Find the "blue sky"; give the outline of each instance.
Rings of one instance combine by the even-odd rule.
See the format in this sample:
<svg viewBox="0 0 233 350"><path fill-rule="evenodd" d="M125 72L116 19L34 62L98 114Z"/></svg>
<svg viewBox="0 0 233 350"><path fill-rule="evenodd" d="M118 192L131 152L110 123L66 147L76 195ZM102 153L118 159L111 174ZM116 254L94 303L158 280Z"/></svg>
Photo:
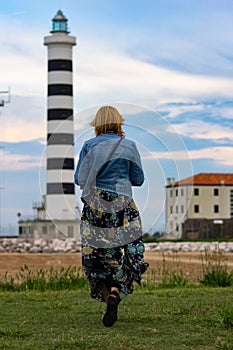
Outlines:
<svg viewBox="0 0 233 350"><path fill-rule="evenodd" d="M0 152L1 222L2 232L10 226L16 230L17 214L32 215L32 201L40 201L44 190L43 175L43 156L45 148L46 126L47 53L42 38L50 33L52 18L60 8L68 18L71 34L77 37L77 45L73 50L74 72L74 99L76 142L76 155L84 138L93 136L93 130L88 129L88 122L100 105L115 104L125 116L127 134L137 142L141 152L147 180L143 187L135 190L135 198L142 212L144 228L164 229L164 187L167 177L181 178L200 172L233 172L233 56L232 52L233 42L233 4L231 0L187 1L169 0L81 1L9 1L1 3L0 18L0 91L11 87L11 103L0 109Z"/></svg>

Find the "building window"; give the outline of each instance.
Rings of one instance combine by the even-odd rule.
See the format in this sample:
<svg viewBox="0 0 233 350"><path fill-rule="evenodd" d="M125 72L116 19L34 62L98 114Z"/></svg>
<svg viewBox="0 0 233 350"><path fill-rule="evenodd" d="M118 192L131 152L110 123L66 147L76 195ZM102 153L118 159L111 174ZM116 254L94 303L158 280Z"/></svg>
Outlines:
<svg viewBox="0 0 233 350"><path fill-rule="evenodd" d="M42 229L42 234L47 234L47 226L43 226Z"/></svg>
<svg viewBox="0 0 233 350"><path fill-rule="evenodd" d="M175 191L176 194L176 198L178 195L178 189L176 189L176 193Z"/></svg>
<svg viewBox="0 0 233 350"><path fill-rule="evenodd" d="M199 205L194 205L194 213L199 213Z"/></svg>
<svg viewBox="0 0 233 350"><path fill-rule="evenodd" d="M172 192L174 191L170 190L170 197L172 197L173 193Z"/></svg>
<svg viewBox="0 0 233 350"><path fill-rule="evenodd" d="M176 213L178 213L178 204L176 207Z"/></svg>
<svg viewBox="0 0 233 350"><path fill-rule="evenodd" d="M199 196L199 188L194 188L194 196Z"/></svg>
<svg viewBox="0 0 233 350"><path fill-rule="evenodd" d="M181 205L181 213L184 213L184 207L185 206Z"/></svg>
<svg viewBox="0 0 233 350"><path fill-rule="evenodd" d="M219 194L219 189L218 188L214 188L214 196L218 196Z"/></svg>
<svg viewBox="0 0 233 350"><path fill-rule="evenodd" d="M181 196L184 196L184 189L181 189Z"/></svg>
<svg viewBox="0 0 233 350"><path fill-rule="evenodd" d="M214 213L219 213L219 205L214 205Z"/></svg>
<svg viewBox="0 0 233 350"><path fill-rule="evenodd" d="M177 223L176 228L176 232L180 231L179 230L179 225Z"/></svg>
<svg viewBox="0 0 233 350"><path fill-rule="evenodd" d="M173 212L173 208L174 207L170 206L170 214L174 213Z"/></svg>

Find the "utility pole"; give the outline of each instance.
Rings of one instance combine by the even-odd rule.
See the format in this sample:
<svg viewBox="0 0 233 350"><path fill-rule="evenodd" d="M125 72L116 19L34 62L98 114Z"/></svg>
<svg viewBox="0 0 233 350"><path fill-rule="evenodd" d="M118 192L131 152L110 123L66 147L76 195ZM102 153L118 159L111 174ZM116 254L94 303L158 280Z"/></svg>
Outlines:
<svg viewBox="0 0 233 350"><path fill-rule="evenodd" d="M0 91L0 94L4 97L0 98L0 107L4 107L6 105L4 104L10 103L10 88L9 86L8 90L2 91ZM1 218L2 212L2 192L4 189L4 185L3 187L1 176L0 178L0 236L2 233L2 231L4 231L2 227L2 216ZM0 170L2 167L2 160L0 157ZM0 150L4 149L4 147L0 145ZM1 116L1 111L0 114ZM0 121L1 123L1 119Z"/></svg>

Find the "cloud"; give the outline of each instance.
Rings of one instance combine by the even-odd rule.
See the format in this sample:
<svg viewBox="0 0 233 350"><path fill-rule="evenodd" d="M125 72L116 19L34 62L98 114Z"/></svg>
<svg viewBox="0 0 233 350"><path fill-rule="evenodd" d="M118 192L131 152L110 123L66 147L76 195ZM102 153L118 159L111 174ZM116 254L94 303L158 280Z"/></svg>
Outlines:
<svg viewBox="0 0 233 350"><path fill-rule="evenodd" d="M191 150L187 152L183 151L163 152L151 152L143 155L144 160L162 159L175 161L190 160L201 160L210 159L217 163L221 164L223 166L233 166L233 147L223 146L217 147L208 147L197 150Z"/></svg>
<svg viewBox="0 0 233 350"><path fill-rule="evenodd" d="M146 106L150 108L167 108L160 105L161 102L172 101L192 102L194 104L168 107L168 118L175 118L182 113L203 111L204 106L195 102L211 98L222 99L233 97L233 80L223 77L215 77L214 75L190 74L149 62L143 61L125 50L118 41L115 48L108 40L99 38L97 43L95 37L82 36L79 40L78 46L74 50L74 100L75 110L85 112L86 108L112 102L122 102ZM47 67L46 48L42 46L44 33L36 27L28 27L20 22L7 18L8 33L7 40L3 37L1 41L2 51L0 58L0 64L2 68L1 83L4 89L10 85L13 94L11 103L4 108L3 115L5 122L4 133L0 133L0 138L5 141L14 141L29 140L44 137L46 133L46 85ZM75 125L76 130L81 129L83 125L79 124L78 115L75 111L77 118ZM188 135L188 126L177 126ZM0 28L4 34L6 23L4 21L0 24ZM15 31L20 39L15 42ZM232 112L226 110L226 116L230 116ZM150 47L146 53L150 55Z"/></svg>
<svg viewBox="0 0 233 350"><path fill-rule="evenodd" d="M5 107L0 110L1 123L0 136L0 142L14 142L27 141L40 138L46 138L46 99L42 97L34 96L24 96L20 95L12 94L10 103L5 105Z"/></svg>
<svg viewBox="0 0 233 350"><path fill-rule="evenodd" d="M225 146L226 147L209 147L204 149L196 150L189 151L189 155L192 160L197 159L211 159L220 164L226 166L233 166L233 147L229 147Z"/></svg>
<svg viewBox="0 0 233 350"><path fill-rule="evenodd" d="M148 98L158 101L161 98L169 97L186 98L206 98L212 96L225 97L233 95L232 89L233 83L231 79L204 75L182 73L171 69L163 68L157 65L144 62L128 56L126 54L118 52L109 52L106 47L104 52L96 50L91 53L92 43L88 43L88 48L84 47L82 52L79 55L79 62L80 66L79 73L79 88L82 93L105 92L110 96L120 97L123 101L127 101L127 98L136 98L142 101ZM87 58L94 57L94 61Z"/></svg>
<svg viewBox="0 0 233 350"><path fill-rule="evenodd" d="M33 121L34 120L28 121L22 119L20 120L16 120L18 119L13 117L11 122L9 122L9 120L5 122L5 129L0 132L0 136L1 142L13 142L28 141L37 139L42 137L45 136L45 123Z"/></svg>
<svg viewBox="0 0 233 350"><path fill-rule="evenodd" d="M144 101L148 99L158 100L166 97L185 97L185 98L197 96L203 98L206 96L228 96L232 97L233 83L231 79L216 77L209 72L209 75L199 74L190 74L178 71L174 68L168 68L141 60L136 57L124 52L120 44L114 50L111 43L103 39L98 38L98 44L95 38L83 37L74 52L75 80L77 94L83 96L85 100L89 94L89 106L93 94L97 94L99 98L109 100L121 100L131 102L140 101ZM1 77L2 84L12 85L18 92L30 94L41 94L45 91L46 79L46 48L42 45L43 33L35 27L29 29L25 26L20 27L21 23L12 21L12 26L8 24L9 31L7 41L2 40L2 53L0 59L1 66L3 70ZM15 42L15 32L16 30L20 41ZM151 48L147 48L149 55Z"/></svg>
<svg viewBox="0 0 233 350"><path fill-rule="evenodd" d="M229 119L233 119L233 106L228 106L230 107L224 107L220 108L220 113L222 117L222 118Z"/></svg>
<svg viewBox="0 0 233 350"><path fill-rule="evenodd" d="M166 118L170 119L174 119L182 115L184 115L187 113L195 113L203 111L207 108L206 107L205 105L200 103L196 103L180 102L176 101L178 102L171 104L171 100L170 103L166 104L163 104L158 107L160 112L161 113L166 112Z"/></svg>
<svg viewBox="0 0 233 350"><path fill-rule="evenodd" d="M0 30L2 35L0 39L1 45L1 54L0 58L1 70L1 86L11 86L13 93L24 95L39 95L43 94L43 88L46 82L46 66L44 62L46 58L46 50L42 43L42 33L39 28L34 27L30 27L21 20L13 18L3 19L0 24ZM17 32L17 41L15 35Z"/></svg>
<svg viewBox="0 0 233 350"><path fill-rule="evenodd" d="M211 122L207 122L200 120L195 120L177 124L173 124L178 133L184 137L185 136L189 137L193 139L201 139L212 140L216 142L224 142L222 141L228 142L232 142L233 140L233 131L231 127L223 126L219 124Z"/></svg>
<svg viewBox="0 0 233 350"><path fill-rule="evenodd" d="M42 156L29 155L17 154L11 154L3 150L0 150L0 155L1 165L2 171L17 171L19 170L26 171L33 168L38 167L36 168L41 167L42 157Z"/></svg>

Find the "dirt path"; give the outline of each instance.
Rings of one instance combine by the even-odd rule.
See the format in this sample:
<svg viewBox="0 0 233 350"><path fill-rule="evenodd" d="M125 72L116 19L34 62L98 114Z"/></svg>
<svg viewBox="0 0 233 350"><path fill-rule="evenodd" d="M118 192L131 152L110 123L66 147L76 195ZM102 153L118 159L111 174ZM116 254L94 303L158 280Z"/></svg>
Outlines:
<svg viewBox="0 0 233 350"><path fill-rule="evenodd" d="M150 252L146 252L145 255L150 261L151 263L156 265L157 261L162 261L165 256L165 260L173 262L176 261L180 261L180 263L189 264L202 264L202 254L198 252L185 252L173 253L169 252L161 253ZM230 254L223 254L223 257L227 259L228 265L229 267L233 267L233 253L228 253Z"/></svg>
<svg viewBox="0 0 233 350"><path fill-rule="evenodd" d="M65 268L72 266L81 267L81 253L45 254L34 254L12 253L0 253L0 274L3 274L7 272L11 275L15 275L24 264L28 265L29 269L34 270L41 269L49 269L52 265L54 269L59 269L64 266ZM145 252L145 259L149 262L150 266L149 272L153 269L157 269L163 266L170 267L176 270L182 269L185 273L187 275L192 278L201 274L202 264L201 253L192 252L166 253L163 254L159 252ZM233 253L225 254L224 255L227 259L227 263L229 271L233 269Z"/></svg>
<svg viewBox="0 0 233 350"><path fill-rule="evenodd" d="M0 274L8 272L13 275L18 272L20 268L25 264L32 270L43 269L49 269L52 265L55 269L59 269L63 267L76 266L78 267L81 266L81 253L69 254L43 254L11 253L0 253Z"/></svg>
<svg viewBox="0 0 233 350"><path fill-rule="evenodd" d="M164 253L146 252L145 257L150 264L150 268L148 272L150 274L151 270L154 269L158 270L163 268L163 265L170 270L177 272L182 270L189 280L194 282L198 279L203 275L203 264L205 261L204 255L199 252L184 252L174 253L168 252ZM220 263L227 264L227 270L230 272L233 268L233 253L224 254Z"/></svg>

